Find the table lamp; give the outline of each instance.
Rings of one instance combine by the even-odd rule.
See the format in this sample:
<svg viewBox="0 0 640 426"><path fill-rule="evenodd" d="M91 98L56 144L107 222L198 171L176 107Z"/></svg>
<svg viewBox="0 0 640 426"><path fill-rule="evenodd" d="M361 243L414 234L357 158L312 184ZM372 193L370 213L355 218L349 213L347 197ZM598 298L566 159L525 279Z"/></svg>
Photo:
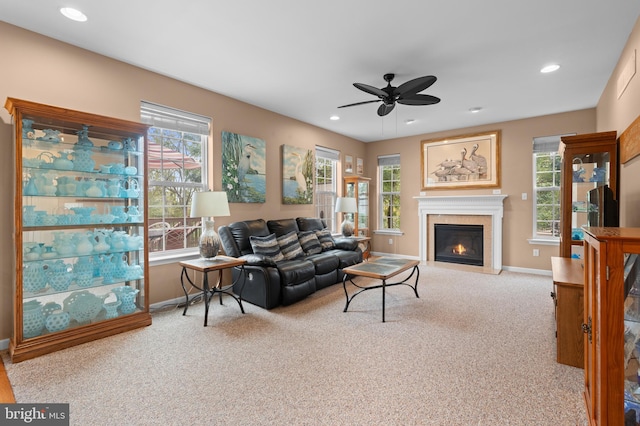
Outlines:
<svg viewBox="0 0 640 426"><path fill-rule="evenodd" d="M203 230L199 242L199 249L201 257L207 259L214 259L220 250L220 239L214 228L214 216L230 216L228 201L226 192L220 191L203 191L201 192L194 192L192 200L190 217L203 217Z"/></svg>
<svg viewBox="0 0 640 426"><path fill-rule="evenodd" d="M338 197L336 201L336 205L335 212L341 213L339 212L345 213L343 222L341 225L342 234L346 237L351 236L354 231L354 223L349 220L348 213L353 213L357 212L357 203L355 198L351 197Z"/></svg>

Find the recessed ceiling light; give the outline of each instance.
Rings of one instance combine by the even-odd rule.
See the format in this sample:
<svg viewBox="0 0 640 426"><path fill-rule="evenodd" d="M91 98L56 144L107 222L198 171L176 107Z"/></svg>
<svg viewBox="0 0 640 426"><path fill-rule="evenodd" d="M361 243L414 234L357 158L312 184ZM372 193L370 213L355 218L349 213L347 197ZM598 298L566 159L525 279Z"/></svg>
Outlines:
<svg viewBox="0 0 640 426"><path fill-rule="evenodd" d="M556 71L560 68L560 65L556 64L551 64L546 66L545 66L539 71L542 73L550 73Z"/></svg>
<svg viewBox="0 0 640 426"><path fill-rule="evenodd" d="M76 9L69 7L64 7L60 9L60 11L64 16L72 20L80 22L84 22L88 19L86 15L80 11Z"/></svg>
<svg viewBox="0 0 640 426"><path fill-rule="evenodd" d="M414 119L407 119L406 121L405 119L405 124L409 125L415 123L416 120Z"/></svg>
<svg viewBox="0 0 640 426"><path fill-rule="evenodd" d="M332 115L331 117L330 115L330 120L335 121L340 120L340 117L336 115Z"/></svg>
<svg viewBox="0 0 640 426"><path fill-rule="evenodd" d="M477 113L481 111L482 109L482 107L474 107L469 109L469 111L472 113Z"/></svg>

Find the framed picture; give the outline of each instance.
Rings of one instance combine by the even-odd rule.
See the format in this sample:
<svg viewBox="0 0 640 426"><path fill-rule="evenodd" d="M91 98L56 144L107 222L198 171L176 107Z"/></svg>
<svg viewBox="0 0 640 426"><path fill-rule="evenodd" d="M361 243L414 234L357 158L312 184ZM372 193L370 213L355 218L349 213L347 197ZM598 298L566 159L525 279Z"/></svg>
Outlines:
<svg viewBox="0 0 640 426"><path fill-rule="evenodd" d="M264 203L266 196L266 142L260 139L229 132L222 131L222 183L230 203Z"/></svg>
<svg viewBox="0 0 640 426"><path fill-rule="evenodd" d="M344 170L345 174L353 174L354 170L353 156L351 155L345 154L344 166Z"/></svg>
<svg viewBox="0 0 640 426"><path fill-rule="evenodd" d="M313 204L315 167L315 152L314 150L286 145L282 145L282 175L283 179L282 204Z"/></svg>
<svg viewBox="0 0 640 426"><path fill-rule="evenodd" d="M476 134L462 135L444 139L427 140L421 141L421 162L422 190L437 189L452 189L494 187L500 186L500 142L501 132L497 130Z"/></svg>
<svg viewBox="0 0 640 426"><path fill-rule="evenodd" d="M363 175L364 173L364 166L363 159L358 157L357 156L356 163L356 173L359 175Z"/></svg>

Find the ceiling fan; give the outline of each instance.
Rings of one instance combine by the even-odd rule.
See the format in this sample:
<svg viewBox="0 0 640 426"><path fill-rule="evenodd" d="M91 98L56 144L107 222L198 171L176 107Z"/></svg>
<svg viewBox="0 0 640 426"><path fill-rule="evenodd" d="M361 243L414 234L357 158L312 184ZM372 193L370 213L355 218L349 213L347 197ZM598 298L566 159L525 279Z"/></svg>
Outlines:
<svg viewBox="0 0 640 426"><path fill-rule="evenodd" d="M418 93L429 87L437 80L435 76L425 76L416 78L408 81L397 87L391 86L391 82L396 75L392 73L384 74L384 80L387 81L387 86L381 89L362 83L354 83L353 85L360 90L378 97L380 99L354 103L340 106L338 108L350 107L364 104L383 101L377 111L378 116L384 116L390 113L394 109L396 102L405 105L431 105L440 102L440 98L433 96Z"/></svg>

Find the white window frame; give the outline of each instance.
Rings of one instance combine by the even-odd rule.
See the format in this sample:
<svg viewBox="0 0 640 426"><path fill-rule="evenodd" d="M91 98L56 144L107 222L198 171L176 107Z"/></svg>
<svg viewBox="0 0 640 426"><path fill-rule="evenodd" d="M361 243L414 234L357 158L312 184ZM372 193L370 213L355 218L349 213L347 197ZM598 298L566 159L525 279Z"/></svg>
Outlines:
<svg viewBox="0 0 640 426"><path fill-rule="evenodd" d="M401 211L399 206L398 209L397 219L398 227L388 227L388 219L396 216L388 216L384 211L385 198L389 197L398 199L398 206L401 202L401 172L400 155L398 154L378 156L378 197L379 201L378 210L378 232L400 232L401 218ZM397 168L400 174L397 179L397 191L383 191L384 185L384 172L385 168Z"/></svg>
<svg viewBox="0 0 640 426"><path fill-rule="evenodd" d="M315 212L316 216L325 220L327 227L332 233L336 231L336 222L335 204L337 196L338 182L338 175L337 173L339 165L340 152L326 147L316 146L316 178L314 199L315 201ZM326 174L321 173L327 170L327 165L331 166L331 175L327 178ZM322 179L330 179L330 182L323 182Z"/></svg>
<svg viewBox="0 0 640 426"><path fill-rule="evenodd" d="M197 242L202 227L196 223L200 218L190 218L191 194L197 191L207 189L208 150L212 122L211 118L161 105L141 101L141 121L151 126L149 130L148 139L151 144L155 135L153 130L162 129L181 134L179 145L184 141L193 142L183 138L185 134L201 135L200 157L196 158L183 152L181 158L176 150L171 150L171 155L177 157L171 159L172 165L164 169L164 162L159 167L149 168L147 172L149 177L148 186L149 195L156 188L163 188L162 203L150 205L150 196L145 200L147 211L158 212L153 223L149 227L163 229L162 237L158 237L156 250L152 252L150 247L149 259L157 264L164 259L170 260L179 257L189 257L198 253ZM181 204L165 204L165 188L181 188L184 192ZM172 231L183 231L182 247L170 249L167 244L170 231L166 224L175 226ZM200 164L200 182L190 181L179 181L185 174L187 170L193 170L194 161ZM171 175L178 179L174 181L152 179L152 170L172 171ZM182 217L167 216L168 207L173 210L180 209ZM161 161L165 162L164 151Z"/></svg>
<svg viewBox="0 0 640 426"><path fill-rule="evenodd" d="M533 138L532 171L533 169L532 184L532 237L529 242L535 244L540 244L555 245L559 244L560 222L560 204L561 168L560 155L558 151L560 140L563 135L553 135L551 136L537 137ZM538 204L539 195L543 192L555 192L555 202L550 205L557 213L557 217L552 217L552 235L537 232L539 219ZM552 172L553 186L537 187L537 178L540 173L545 172L537 169L537 158L544 155L549 156L554 165L558 165Z"/></svg>

